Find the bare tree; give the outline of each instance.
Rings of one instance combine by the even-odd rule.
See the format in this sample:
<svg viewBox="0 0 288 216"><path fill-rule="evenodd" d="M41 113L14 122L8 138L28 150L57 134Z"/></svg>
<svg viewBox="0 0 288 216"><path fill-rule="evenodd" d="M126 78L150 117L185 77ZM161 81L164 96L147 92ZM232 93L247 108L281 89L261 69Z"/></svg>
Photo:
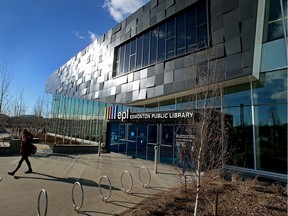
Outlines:
<svg viewBox="0 0 288 216"><path fill-rule="evenodd" d="M13 117L13 121L12 122L13 126L12 131L12 135L15 134L17 134L19 130L20 130L22 126L21 123L23 123L23 115L25 115L27 108L26 104L25 104L23 96L24 90L21 90L19 94L16 96L12 102L12 108L11 113Z"/></svg>
<svg viewBox="0 0 288 216"><path fill-rule="evenodd" d="M33 110L33 114L36 116L34 124L34 127L42 127L44 132L46 130L48 124L47 120L49 116L49 104L47 98L46 99L44 95L39 95L34 105ZM45 130L44 129L45 127Z"/></svg>
<svg viewBox="0 0 288 216"><path fill-rule="evenodd" d="M214 58L215 54L211 48L201 52L202 57L206 58L205 63L199 63L199 54L192 55L192 64L191 69L193 73L196 73L196 87L191 92L190 105L186 108L191 112L193 112L193 117L180 122L176 137L185 137L185 139L180 140L180 159L186 162L186 164L193 173L193 184L196 188L196 193L194 211L194 216L196 216L200 197L203 193L208 182L213 180L219 176L224 170L224 166L229 157L227 146L227 144L229 125L228 116L224 116L221 112L221 92L223 87L221 73L221 63Z"/></svg>
<svg viewBox="0 0 288 216"><path fill-rule="evenodd" d="M0 62L0 114L6 113L4 112L7 111L7 106L10 101L10 98L8 94L9 87L11 83L11 75L8 69L8 65L6 62L2 62L1 64Z"/></svg>
<svg viewBox="0 0 288 216"><path fill-rule="evenodd" d="M34 105L33 110L33 114L38 117L42 117L44 116L45 100L43 96L38 96L38 97Z"/></svg>

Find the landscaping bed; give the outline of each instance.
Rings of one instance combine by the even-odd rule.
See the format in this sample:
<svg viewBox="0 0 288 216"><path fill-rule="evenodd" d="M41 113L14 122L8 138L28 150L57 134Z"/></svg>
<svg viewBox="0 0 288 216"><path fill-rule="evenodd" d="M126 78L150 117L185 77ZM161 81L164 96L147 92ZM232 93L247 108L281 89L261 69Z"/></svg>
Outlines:
<svg viewBox="0 0 288 216"><path fill-rule="evenodd" d="M204 193L200 198L197 215L206 216L213 215L213 210L212 203L216 204L216 194L218 190L218 198L217 215L223 216L240 215L247 216L251 215L276 216L287 216L287 195L283 195L284 187L278 183L273 183L261 182L256 179L251 179L241 180L234 182L223 179L218 179L209 185ZM175 188L166 192L159 193L149 198L144 200L134 208L129 210L119 215L124 216L158 216L175 215L180 216L193 215L195 199L195 188L192 184L188 184L186 191L184 185L178 188ZM207 198L211 199L209 202Z"/></svg>

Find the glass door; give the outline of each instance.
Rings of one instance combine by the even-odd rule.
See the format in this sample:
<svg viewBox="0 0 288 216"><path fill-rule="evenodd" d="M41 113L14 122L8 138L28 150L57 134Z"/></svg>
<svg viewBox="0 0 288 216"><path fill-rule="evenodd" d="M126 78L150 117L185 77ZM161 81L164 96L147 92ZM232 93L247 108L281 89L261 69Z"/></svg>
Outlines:
<svg viewBox="0 0 288 216"><path fill-rule="evenodd" d="M137 157L137 138L138 134L137 125L130 124L128 127L128 134L127 138L128 136L127 143L127 152L126 154L133 157Z"/></svg>
<svg viewBox="0 0 288 216"><path fill-rule="evenodd" d="M147 159L150 160L154 160L154 147L158 145L158 125L156 124L148 124L147 127Z"/></svg>
<svg viewBox="0 0 288 216"><path fill-rule="evenodd" d="M119 130L118 137L119 143L118 152L125 153L126 153L126 148L127 132L126 125L124 124L120 124L119 126Z"/></svg>
<svg viewBox="0 0 288 216"><path fill-rule="evenodd" d="M117 123L109 123L108 128L108 132L109 136L108 139L109 147L110 151L115 152L126 153L126 125Z"/></svg>
<svg viewBox="0 0 288 216"><path fill-rule="evenodd" d="M145 124L139 124L137 130L138 128L137 140L136 144L137 148L137 158L146 159L146 155L147 149L146 151L147 145L147 125Z"/></svg>
<svg viewBox="0 0 288 216"><path fill-rule="evenodd" d="M162 125L161 129L161 133L160 152L160 162L162 163L169 164L173 164L173 158L174 152L173 154L174 138L174 126L172 125Z"/></svg>

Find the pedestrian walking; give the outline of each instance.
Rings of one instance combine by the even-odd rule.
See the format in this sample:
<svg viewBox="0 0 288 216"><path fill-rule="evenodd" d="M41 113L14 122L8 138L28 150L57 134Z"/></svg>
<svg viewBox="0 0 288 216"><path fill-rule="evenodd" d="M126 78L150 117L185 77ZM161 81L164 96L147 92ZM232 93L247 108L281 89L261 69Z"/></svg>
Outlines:
<svg viewBox="0 0 288 216"><path fill-rule="evenodd" d="M34 172L32 170L31 164L29 160L29 157L31 153L33 145L32 146L33 135L26 129L24 129L19 138L20 138L20 148L21 158L19 162L17 167L16 168L13 172L8 172L8 174L14 176L17 171L21 166L23 162L24 161L25 161L28 167L28 170L24 173L30 173Z"/></svg>

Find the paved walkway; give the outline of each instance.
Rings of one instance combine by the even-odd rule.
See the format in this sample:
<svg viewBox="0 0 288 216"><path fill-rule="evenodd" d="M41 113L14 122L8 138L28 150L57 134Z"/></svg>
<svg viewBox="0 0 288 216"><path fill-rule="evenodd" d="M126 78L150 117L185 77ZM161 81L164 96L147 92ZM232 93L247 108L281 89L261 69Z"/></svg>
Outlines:
<svg viewBox="0 0 288 216"><path fill-rule="evenodd" d="M7 172L13 170L16 166L20 158L19 156L7 157L0 157L0 215L10 216L37 215L37 203L39 194L42 189L46 189L48 196L48 206L47 215L59 216L72 215L116 215L134 206L142 200L158 192L165 191L180 184L172 167L164 165L158 165L158 173L154 174L154 165L152 161L148 161L137 159L133 159L124 155L114 153L98 155L99 154L73 155L68 155L52 154L47 145L37 143L38 153L30 158L34 172L31 174L25 174L27 167L25 161L14 177L8 175ZM83 206L78 212L74 211L72 200L72 192L73 184L77 181L81 183L84 193L84 199ZM107 202L102 201L99 190L99 182L102 175L106 175L110 179L112 188L111 195ZM133 179L133 188L127 196L121 189L120 176L124 170L130 171ZM151 176L151 183L145 188L142 187L139 179L139 169L143 166L150 170ZM76 205L79 206L81 202L80 186L74 186L74 194ZM107 180L103 179L101 184L102 192L106 198L109 194L109 185ZM131 180L128 174L123 174L123 186L127 189L131 187ZM141 169L140 174L141 179L144 183L148 183L148 173L145 169ZM41 215L44 215L45 201L43 193L40 199L40 207Z"/></svg>

